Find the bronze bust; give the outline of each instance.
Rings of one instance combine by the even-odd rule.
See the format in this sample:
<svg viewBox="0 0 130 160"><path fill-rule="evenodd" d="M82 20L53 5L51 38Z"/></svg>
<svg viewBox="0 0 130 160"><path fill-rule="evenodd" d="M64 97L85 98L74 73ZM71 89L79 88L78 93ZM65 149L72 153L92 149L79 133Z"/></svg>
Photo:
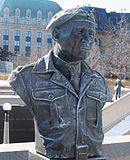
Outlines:
<svg viewBox="0 0 130 160"><path fill-rule="evenodd" d="M95 21L92 12L88 9L82 7L66 10L62 10L54 16L46 28L51 30L53 38L55 42L54 48L49 53L38 60L38 61L23 67L19 67L13 71L9 79L11 86L15 89L17 93L26 104L34 117L38 131L38 135L36 135L36 151L41 154L53 160L55 159L62 160L85 160L93 158L101 160L105 160L105 158L102 154L101 147L104 136L102 130L102 109L107 99L107 85L102 75L96 71L93 70L86 64L85 59L89 56L91 47L94 41L95 27ZM45 147L45 153L44 150L44 145Z"/></svg>

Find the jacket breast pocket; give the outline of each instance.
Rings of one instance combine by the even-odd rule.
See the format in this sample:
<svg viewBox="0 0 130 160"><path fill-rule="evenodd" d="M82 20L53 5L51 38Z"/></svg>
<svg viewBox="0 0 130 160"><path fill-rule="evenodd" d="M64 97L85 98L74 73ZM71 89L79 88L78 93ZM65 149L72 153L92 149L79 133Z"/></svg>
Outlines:
<svg viewBox="0 0 130 160"><path fill-rule="evenodd" d="M32 96L34 105L36 109L36 113L37 117L38 120L42 121L43 125L45 123L49 123L51 127L58 127L59 123L59 116L60 118L59 112L60 114L59 109L57 104L58 104L62 105L67 93L65 89L53 86L54 87L50 87L38 88L32 90Z"/></svg>
<svg viewBox="0 0 130 160"><path fill-rule="evenodd" d="M105 94L93 91L88 91L86 94L87 100L86 100L87 102L86 107L87 105L86 110L87 110L86 115L87 113L86 118L88 122L88 125L90 125L94 127L96 127L100 124L102 123L102 107L103 107L106 96Z"/></svg>

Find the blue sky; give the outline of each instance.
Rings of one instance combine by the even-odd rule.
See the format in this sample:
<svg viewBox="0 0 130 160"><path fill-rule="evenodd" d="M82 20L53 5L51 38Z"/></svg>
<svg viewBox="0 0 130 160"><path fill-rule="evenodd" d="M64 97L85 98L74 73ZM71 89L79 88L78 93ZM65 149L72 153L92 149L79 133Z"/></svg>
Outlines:
<svg viewBox="0 0 130 160"><path fill-rule="evenodd" d="M2 4L3 4L4 0L0 0L0 9Z"/></svg>
<svg viewBox="0 0 130 160"><path fill-rule="evenodd" d="M120 12L126 12L130 13L130 0L119 0L121 1L117 0L51 0L56 2L64 9L71 8L75 7L79 5L80 6L87 5L91 5L89 6L94 7L105 8L107 12L113 11ZM2 4L3 4L4 0L0 0L0 8Z"/></svg>

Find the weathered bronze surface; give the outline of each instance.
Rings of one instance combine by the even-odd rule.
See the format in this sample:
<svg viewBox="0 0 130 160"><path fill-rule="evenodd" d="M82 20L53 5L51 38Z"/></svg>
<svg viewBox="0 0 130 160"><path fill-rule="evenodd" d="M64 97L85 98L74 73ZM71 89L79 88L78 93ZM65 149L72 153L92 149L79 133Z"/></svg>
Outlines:
<svg viewBox="0 0 130 160"><path fill-rule="evenodd" d="M94 41L95 27L94 17L91 11L83 8L76 8L68 10L62 11L54 16L46 28L52 30L52 35L55 42L55 46L49 53L32 64L23 67L19 67L13 71L9 79L11 86L15 89L17 93L27 105L34 117L37 126L36 139L36 151L52 159L69 159L84 160L96 157L103 160L101 149L103 138L104 136L102 130L102 109L107 99L107 86L105 80L98 72L93 70L86 64L85 59L89 56L91 47ZM44 153L44 145L46 151Z"/></svg>

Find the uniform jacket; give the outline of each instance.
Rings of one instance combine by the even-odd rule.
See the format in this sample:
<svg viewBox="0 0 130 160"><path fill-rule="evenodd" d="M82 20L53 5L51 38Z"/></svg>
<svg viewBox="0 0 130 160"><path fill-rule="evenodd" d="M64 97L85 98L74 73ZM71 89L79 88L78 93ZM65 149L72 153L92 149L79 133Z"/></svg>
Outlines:
<svg viewBox="0 0 130 160"><path fill-rule="evenodd" d="M69 158L78 156L83 153L87 155L92 154L101 154L101 147L103 139L102 126L102 108L107 98L107 87L104 78L97 72L93 70L83 61L82 64L82 73L80 83L80 91L78 96L73 87L67 79L55 68L53 63L52 56L53 52L52 51L45 56L41 58L36 62L30 65L22 67L19 67L13 71L9 79L11 86L15 89L17 93L26 104L32 113L38 128L39 138L44 139L44 145L40 146L38 141L36 141L36 150L42 154L46 154L47 157L52 158ZM45 145L46 153L43 152L43 148Z"/></svg>

